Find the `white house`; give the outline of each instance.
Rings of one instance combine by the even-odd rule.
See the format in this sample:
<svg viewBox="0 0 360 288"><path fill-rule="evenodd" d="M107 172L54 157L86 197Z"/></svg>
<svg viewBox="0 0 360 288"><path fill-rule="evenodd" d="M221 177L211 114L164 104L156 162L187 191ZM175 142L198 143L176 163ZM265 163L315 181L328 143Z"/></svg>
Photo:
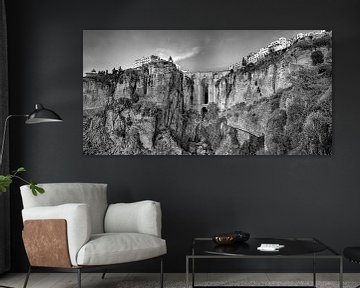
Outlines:
<svg viewBox="0 0 360 288"><path fill-rule="evenodd" d="M296 36L297 41L299 39L301 39L305 37L304 33L298 33Z"/></svg>
<svg viewBox="0 0 360 288"><path fill-rule="evenodd" d="M258 60L257 59L255 60L256 57L254 57L256 53L255 52L251 52L246 58L247 63L254 63Z"/></svg>
<svg viewBox="0 0 360 288"><path fill-rule="evenodd" d="M98 75L98 74L95 69L92 69L91 72L87 72L85 73L86 77L93 77Z"/></svg>
<svg viewBox="0 0 360 288"><path fill-rule="evenodd" d="M267 47L263 48L261 48L258 53L261 58L262 58L268 55L269 54L270 54L269 48Z"/></svg>
<svg viewBox="0 0 360 288"><path fill-rule="evenodd" d="M133 65L132 68L136 68L141 67L141 66L149 63L156 62L160 61L162 59L158 56L154 55L149 55L151 56L145 56L135 60Z"/></svg>
<svg viewBox="0 0 360 288"><path fill-rule="evenodd" d="M256 63L259 59L263 59L264 58L272 52L275 52L283 50L289 47L293 44L293 42L299 39L302 39L307 36L311 36L318 35L326 33L327 32L325 30L315 31L304 34L305 33L299 33L294 37L290 39L286 39L285 37L280 37L279 39L272 42L265 47L260 49L257 53L252 52L246 57L247 63ZM229 66L229 70L234 69L236 69L242 66L242 62L241 64L240 62Z"/></svg>
<svg viewBox="0 0 360 288"><path fill-rule="evenodd" d="M258 61L259 57L260 56L256 53L252 55L247 58L248 63L256 63Z"/></svg>
<svg viewBox="0 0 360 288"><path fill-rule="evenodd" d="M277 41L274 41L267 45L269 46L267 46L269 49L276 46L280 44L279 40L275 40Z"/></svg>

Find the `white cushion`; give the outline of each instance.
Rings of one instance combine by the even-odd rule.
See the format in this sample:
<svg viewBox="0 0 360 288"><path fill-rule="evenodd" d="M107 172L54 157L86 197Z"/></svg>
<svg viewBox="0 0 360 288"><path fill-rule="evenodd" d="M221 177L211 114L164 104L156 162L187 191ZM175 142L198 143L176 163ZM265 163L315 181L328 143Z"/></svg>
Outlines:
<svg viewBox="0 0 360 288"><path fill-rule="evenodd" d="M151 235L136 233L106 233L100 234L92 235L89 241L82 247L78 253L77 260L77 265L102 265L123 263L147 259L166 254L167 249L165 240Z"/></svg>
<svg viewBox="0 0 360 288"><path fill-rule="evenodd" d="M65 219L67 224L67 232L68 244L70 260L72 265L77 265L76 258L78 252L81 247L90 239L91 231L91 223L88 205L84 204L64 204L64 205L45 207L37 207L22 209L23 221L29 220L50 219ZM38 241L41 241L41 235L39 235Z"/></svg>
<svg viewBox="0 0 360 288"><path fill-rule="evenodd" d="M52 183L50 184L40 184L38 185L45 189L45 193L34 197L28 185L20 186L24 209L29 208L43 206L55 206L70 203L84 203L89 205L92 228L93 233L104 233L104 227L103 223L107 206L107 184L83 183Z"/></svg>
<svg viewBox="0 0 360 288"><path fill-rule="evenodd" d="M130 232L148 234L156 236L161 237L161 210L160 203L154 201L148 200L138 202L130 203L122 203L109 205L108 209L105 216L105 225L104 223L106 233L120 233L118 232L132 233Z"/></svg>

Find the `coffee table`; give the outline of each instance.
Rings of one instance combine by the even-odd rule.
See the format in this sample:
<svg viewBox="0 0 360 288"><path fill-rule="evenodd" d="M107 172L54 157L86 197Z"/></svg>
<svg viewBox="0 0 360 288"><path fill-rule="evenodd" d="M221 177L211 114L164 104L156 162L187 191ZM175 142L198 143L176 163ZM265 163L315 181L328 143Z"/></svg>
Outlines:
<svg viewBox="0 0 360 288"><path fill-rule="evenodd" d="M226 246L220 246L214 243L211 238L194 238L190 254L186 256L186 287L205 287L203 286L195 285L195 260L208 259L216 260L221 259L256 259L260 260L273 259L290 259L301 260L305 259L312 260L313 278L313 285L309 286L292 286L295 287L312 287L316 288L316 261L321 259L336 260L339 262L339 287L343 288L343 260L342 256L325 244L314 238L250 238L247 242ZM256 249L263 243L280 244L286 246L277 252L263 252ZM190 268L192 277L191 286L189 282ZM230 286L232 287L248 287L246 286ZM224 287L230 287L228 286L221 286Z"/></svg>

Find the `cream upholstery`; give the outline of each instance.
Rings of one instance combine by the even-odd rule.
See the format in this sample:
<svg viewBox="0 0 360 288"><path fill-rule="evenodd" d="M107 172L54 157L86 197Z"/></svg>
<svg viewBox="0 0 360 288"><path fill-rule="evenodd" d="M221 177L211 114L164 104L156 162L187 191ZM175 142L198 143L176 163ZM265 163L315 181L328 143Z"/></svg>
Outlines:
<svg viewBox="0 0 360 288"><path fill-rule="evenodd" d="M83 183L52 183L50 184L38 184L45 189L46 193L45 193L34 198L28 185L25 185L20 187L23 204L25 209L33 207L46 206L55 206L70 203L81 203L88 204L90 212L92 228L92 233L104 233L104 228L103 224L106 211L108 205L107 200L107 184Z"/></svg>
<svg viewBox="0 0 360 288"><path fill-rule="evenodd" d="M147 200L133 203L127 203L115 204L109 205L105 218L105 232L108 233L131 232L148 234L156 236L161 237L161 211L160 204L154 201Z"/></svg>
<svg viewBox="0 0 360 288"><path fill-rule="evenodd" d="M23 221L29 220L48 219L65 219L67 222L67 232L69 253L72 266L73 265L77 265L76 258L78 252L81 247L90 240L91 232L91 225L89 209L88 205L84 204L62 204L64 205L53 206L35 207L22 210ZM41 238L39 234L39 242Z"/></svg>
<svg viewBox="0 0 360 288"><path fill-rule="evenodd" d="M102 234L98 234L92 235L89 241L82 247L78 253L77 260L78 265L104 265L122 263L143 260L166 254L166 243L163 239L150 235L135 233L106 233Z"/></svg>
<svg viewBox="0 0 360 288"><path fill-rule="evenodd" d="M56 183L52 184L38 184L45 189L45 193L34 197L27 185L20 187L24 208L22 212L23 220L46 219L65 219L67 223L67 235L70 258L72 266L85 265L104 265L122 263L148 259L166 254L166 242L161 238L161 209L159 203L147 200L139 202L123 204L111 204L107 210L106 184L78 183Z"/></svg>

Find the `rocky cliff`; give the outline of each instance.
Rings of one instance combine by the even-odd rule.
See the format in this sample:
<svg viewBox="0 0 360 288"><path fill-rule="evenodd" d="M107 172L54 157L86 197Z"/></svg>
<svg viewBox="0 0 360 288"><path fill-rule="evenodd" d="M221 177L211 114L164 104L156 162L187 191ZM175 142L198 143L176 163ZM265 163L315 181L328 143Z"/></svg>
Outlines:
<svg viewBox="0 0 360 288"><path fill-rule="evenodd" d="M83 78L84 128L84 154L115 155L119 154L174 155L199 155L312 154L331 155L332 133L332 80L331 33L320 39L305 39L295 44L285 51L276 53L254 65L249 65L233 71L185 73L177 69L173 63L163 61L144 65L140 68L116 71L111 74L101 74Z"/></svg>

